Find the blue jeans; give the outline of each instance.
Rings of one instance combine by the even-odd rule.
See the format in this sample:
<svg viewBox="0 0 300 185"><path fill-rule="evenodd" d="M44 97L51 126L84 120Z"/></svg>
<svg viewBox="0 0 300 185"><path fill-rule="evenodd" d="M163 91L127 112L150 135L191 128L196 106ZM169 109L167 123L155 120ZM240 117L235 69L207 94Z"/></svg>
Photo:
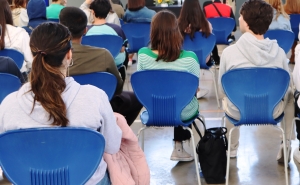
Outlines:
<svg viewBox="0 0 300 185"><path fill-rule="evenodd" d="M109 176L108 172L107 170L102 180L95 185L111 185L110 177Z"/></svg>

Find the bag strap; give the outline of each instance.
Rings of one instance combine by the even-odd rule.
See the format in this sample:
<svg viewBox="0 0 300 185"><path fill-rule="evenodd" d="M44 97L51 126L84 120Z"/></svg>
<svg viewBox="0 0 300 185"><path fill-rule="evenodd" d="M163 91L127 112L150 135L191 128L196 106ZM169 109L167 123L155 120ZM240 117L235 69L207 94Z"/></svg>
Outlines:
<svg viewBox="0 0 300 185"><path fill-rule="evenodd" d="M202 138L203 137L196 123L194 122L196 121L193 121L193 125L196 131L199 135L202 140ZM197 119L201 122L204 127L205 132L206 131L206 127L203 120L198 117L195 119Z"/></svg>
<svg viewBox="0 0 300 185"><path fill-rule="evenodd" d="M222 15L214 3L212 3L212 4L216 10L220 17L224 17Z"/></svg>

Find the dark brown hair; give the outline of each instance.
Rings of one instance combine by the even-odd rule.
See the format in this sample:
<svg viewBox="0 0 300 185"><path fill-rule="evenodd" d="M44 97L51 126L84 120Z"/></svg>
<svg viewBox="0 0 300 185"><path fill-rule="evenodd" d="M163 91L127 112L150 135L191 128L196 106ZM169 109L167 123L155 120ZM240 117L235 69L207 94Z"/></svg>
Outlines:
<svg viewBox="0 0 300 185"><path fill-rule="evenodd" d="M151 24L151 31L150 35L151 49L154 50L158 50L158 57L155 61L162 60L166 62L171 62L179 58L182 46L183 40L183 38L179 30L178 26L178 22L176 16L171 12L167 10L163 10L159 12L153 17Z"/></svg>
<svg viewBox="0 0 300 185"><path fill-rule="evenodd" d="M129 10L132 11L136 11L144 7L145 5L145 0L128 0L128 4L127 5Z"/></svg>
<svg viewBox="0 0 300 185"><path fill-rule="evenodd" d="M61 73L60 68L63 64L63 61L66 55L71 48L71 35L67 28L61 24L49 22L50 23L44 23L35 28L32 33L30 39L30 46L34 59L32 65L32 69L30 75L31 90L34 94L33 111L35 104L37 100L49 114L49 120L53 119L53 125L65 127L69 121L66 115L66 106L61 96L61 94L66 87L63 74Z"/></svg>
<svg viewBox="0 0 300 185"><path fill-rule="evenodd" d="M262 0L249 0L244 3L243 4L240 10L240 14L242 15L244 20L248 25L250 30L255 34L261 35L265 34L268 29L270 24L271 24L273 17L273 9L270 4L269 4Z"/></svg>
<svg viewBox="0 0 300 185"><path fill-rule="evenodd" d="M185 34L189 34L192 40L194 37L194 33L201 30L203 34L207 37L211 34L211 30L210 29L209 24L202 10L198 0L185 0L181 9L180 15L178 21L180 31L183 37L184 37ZM189 31L185 30L188 29Z"/></svg>
<svg viewBox="0 0 300 185"><path fill-rule="evenodd" d="M4 41L6 30L6 24L8 24L13 25L13 21L11 11L8 3L7 0L0 0L0 23L2 27L2 33L0 43L0 50L4 49L5 45L5 41Z"/></svg>
<svg viewBox="0 0 300 185"><path fill-rule="evenodd" d="M14 0L14 4L12 8L12 9L17 8L26 8L26 4L27 5L29 0Z"/></svg>

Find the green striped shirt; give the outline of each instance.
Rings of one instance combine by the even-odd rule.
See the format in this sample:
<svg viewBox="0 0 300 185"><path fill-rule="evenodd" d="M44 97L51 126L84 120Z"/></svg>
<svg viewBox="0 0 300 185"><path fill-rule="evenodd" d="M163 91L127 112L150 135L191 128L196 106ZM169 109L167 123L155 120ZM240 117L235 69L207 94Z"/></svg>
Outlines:
<svg viewBox="0 0 300 185"><path fill-rule="evenodd" d="M165 62L161 60L157 61L156 60L158 55L154 53L151 49L147 48L143 48L139 50L138 55L137 71L145 70L158 69L170 70L183 71L188 72L198 77L199 79L200 72L200 68L199 64L198 59L195 53L188 51L181 51L179 58L172 62ZM198 107L199 107L197 98L195 96L190 103L184 108L181 114L181 120L184 121L188 120L194 117L198 112Z"/></svg>

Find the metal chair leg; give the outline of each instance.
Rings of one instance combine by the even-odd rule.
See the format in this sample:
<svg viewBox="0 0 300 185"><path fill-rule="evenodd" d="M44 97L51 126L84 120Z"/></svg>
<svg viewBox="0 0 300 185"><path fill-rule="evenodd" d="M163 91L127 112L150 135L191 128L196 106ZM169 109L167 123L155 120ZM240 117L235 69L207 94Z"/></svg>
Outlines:
<svg viewBox="0 0 300 185"><path fill-rule="evenodd" d="M218 106L218 108L220 108L220 104L219 100L218 91L216 83L216 77L214 72L210 69L208 70L212 73L214 86L215 90L216 98Z"/></svg>
<svg viewBox="0 0 300 185"><path fill-rule="evenodd" d="M137 137L139 141L139 137L142 131L142 142L141 147L144 152L144 130L147 129L147 126L143 126L138 132Z"/></svg>
<svg viewBox="0 0 300 185"><path fill-rule="evenodd" d="M239 129L241 127L234 127L230 129L229 134L228 147L227 154L227 158L226 173L226 185L230 184L229 183L229 174L230 160L231 144L231 137L232 133L235 129Z"/></svg>
<svg viewBox="0 0 300 185"><path fill-rule="evenodd" d="M288 162L288 157L289 157L287 153L286 144L286 137L285 132L281 127L277 126L276 127L280 130L281 130L283 137L283 142L284 158L284 163L285 173L286 185L290 185L288 183L288 172L287 168Z"/></svg>
<svg viewBox="0 0 300 185"><path fill-rule="evenodd" d="M196 169L196 173L198 182L198 185L201 185L200 174L199 168L198 165L198 160L196 151L196 147L194 139L194 135L193 134L192 129L191 129L188 127L183 127L183 129L185 129L189 130L190 134L191 134L191 138L193 147L194 160Z"/></svg>

